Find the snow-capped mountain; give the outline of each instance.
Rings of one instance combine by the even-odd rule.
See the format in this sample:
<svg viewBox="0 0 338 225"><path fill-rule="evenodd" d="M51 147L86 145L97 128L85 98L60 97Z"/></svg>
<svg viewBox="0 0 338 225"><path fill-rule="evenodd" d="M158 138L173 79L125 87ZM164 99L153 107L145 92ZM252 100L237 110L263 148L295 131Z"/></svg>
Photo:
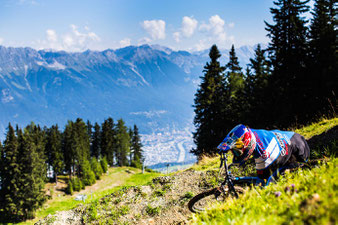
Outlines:
<svg viewBox="0 0 338 225"><path fill-rule="evenodd" d="M9 122L23 127L32 121L43 126L50 126L56 123L63 127L67 120L73 120L78 117L95 122L102 123L105 118L111 117L115 119L123 118L130 127L136 123L143 135L144 149L146 153L146 161L147 165L163 162L183 162L195 159L188 153L192 146L193 116L193 100L204 65L209 59L208 50L200 52L191 53L184 51L174 51L166 47L145 45L141 46L131 46L115 50L95 51L88 50L80 53L72 53L61 51L35 50L31 48L16 48L0 46L0 139L3 140ZM246 65L254 53L254 47L245 46L236 50L242 66ZM228 50L223 50L221 62L225 63L228 59Z"/></svg>

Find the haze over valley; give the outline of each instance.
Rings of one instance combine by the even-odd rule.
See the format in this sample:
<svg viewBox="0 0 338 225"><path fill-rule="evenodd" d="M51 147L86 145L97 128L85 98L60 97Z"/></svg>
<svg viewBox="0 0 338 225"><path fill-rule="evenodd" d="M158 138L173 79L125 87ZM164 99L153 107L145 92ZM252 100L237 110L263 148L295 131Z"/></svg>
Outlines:
<svg viewBox="0 0 338 225"><path fill-rule="evenodd" d="M131 46L115 50L72 52L44 50L37 51L31 48L16 48L0 46L0 139L4 141L4 135L9 122L23 127L33 121L41 126L50 126L57 123L62 129L68 120L74 120L79 117L92 122L102 123L104 119L111 117L116 121L121 118L125 120L128 126L138 125L141 133L146 165L152 165L165 162L174 163L191 163L197 159L188 151L194 146L192 136L194 130L193 121L194 114L192 106L195 92L200 82L199 78L202 74L203 68L209 58L209 49L198 52L174 51L169 48L157 45ZM235 50L244 69L253 55L255 46L244 46ZM227 61L229 50L223 48L221 62L224 66Z"/></svg>

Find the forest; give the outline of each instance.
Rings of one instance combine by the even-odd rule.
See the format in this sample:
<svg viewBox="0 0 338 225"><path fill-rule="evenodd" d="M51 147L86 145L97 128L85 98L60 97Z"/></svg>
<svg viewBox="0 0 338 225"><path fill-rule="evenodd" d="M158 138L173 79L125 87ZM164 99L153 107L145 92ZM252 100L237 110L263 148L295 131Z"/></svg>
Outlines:
<svg viewBox="0 0 338 225"><path fill-rule="evenodd" d="M135 124L133 128L127 128L123 119L119 119L116 124L112 118L105 119L101 126L96 122L93 126L88 120L86 124L80 117L74 121L68 121L62 133L57 125L54 125L49 128L36 125L33 122L23 129L17 126L15 128L9 123L6 136L3 144L0 143L0 217L1 221L18 221L33 218L35 211L43 205L47 198L44 188L47 181L58 183L58 175L68 175L69 179L66 192L71 195L75 191L79 191L86 186L94 184L107 170L109 166L129 166L141 168L143 163L142 146L138 128Z"/></svg>
<svg viewBox="0 0 338 225"><path fill-rule="evenodd" d="M244 124L255 129L283 129L294 128L311 123L324 117L335 117L337 106L336 98L337 86L337 39L337 27L336 4L334 0L315 0L314 7L310 12L309 0L277 0L270 10L274 23L265 22L267 34L270 40L268 47L264 50L258 43L254 56L244 70L239 64L234 45L229 53L229 62L225 65L220 65L219 60L221 55L216 45L212 46L209 53L210 61L205 65L201 82L195 95L194 104L195 117L194 122L196 129L194 136L195 148L190 151L200 157L205 154L212 155L217 153L216 148L230 130L237 124ZM305 13L311 13L311 19L306 19Z"/></svg>

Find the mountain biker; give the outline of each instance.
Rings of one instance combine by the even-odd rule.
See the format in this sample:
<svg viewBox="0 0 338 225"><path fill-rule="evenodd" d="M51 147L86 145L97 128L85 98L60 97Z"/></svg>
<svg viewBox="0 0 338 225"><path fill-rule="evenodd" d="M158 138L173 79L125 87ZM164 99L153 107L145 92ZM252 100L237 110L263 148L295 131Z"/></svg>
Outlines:
<svg viewBox="0 0 338 225"><path fill-rule="evenodd" d="M258 178L267 179L275 171L279 168L284 167L293 168L298 166L300 162L307 162L310 155L310 149L304 137L297 133L289 131L272 130L252 129L246 126L239 124L231 130L225 138L217 148L221 151L230 151L234 154L233 163L241 165L245 163L253 153L255 161Z"/></svg>

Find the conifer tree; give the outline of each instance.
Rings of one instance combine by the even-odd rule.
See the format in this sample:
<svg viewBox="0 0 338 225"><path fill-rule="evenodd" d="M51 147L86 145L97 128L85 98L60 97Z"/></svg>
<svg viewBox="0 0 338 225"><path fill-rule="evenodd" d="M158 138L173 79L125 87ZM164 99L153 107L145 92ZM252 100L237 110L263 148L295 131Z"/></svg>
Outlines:
<svg viewBox="0 0 338 225"><path fill-rule="evenodd" d="M117 160L117 164L120 166L127 166L128 164L128 160L127 156L129 155L130 147L130 139L127 127L126 127L124 122L123 119L119 119L116 128L116 144Z"/></svg>
<svg viewBox="0 0 338 225"><path fill-rule="evenodd" d="M88 119L86 124L87 126L87 133L89 138L90 150L90 156L92 155L93 149L92 150L93 146L92 147L93 139L93 130L92 132L93 126L89 120Z"/></svg>
<svg viewBox="0 0 338 225"><path fill-rule="evenodd" d="M62 144L62 148L64 159L65 168L71 178L74 174L75 170L76 155L75 138L75 133L73 130L74 123L72 121L68 121L68 122L65 127L63 134Z"/></svg>
<svg viewBox="0 0 338 225"><path fill-rule="evenodd" d="M44 190L46 175L46 166L44 156L43 158L41 154L42 138L42 132L40 128L32 123L28 126L27 126L24 133L20 130L18 134L19 145L20 165L21 170L19 183L20 185L20 190L18 196L20 204L20 209L24 219L29 219L33 218L36 210L43 204L46 199Z"/></svg>
<svg viewBox="0 0 338 225"><path fill-rule="evenodd" d="M229 89L230 94L230 98L238 98L239 93L243 90L244 84L244 76L242 72L242 68L240 66L238 61L238 57L236 55L235 48L233 44L229 53L229 61L226 65L226 70L230 70L226 73L227 82Z"/></svg>
<svg viewBox="0 0 338 225"><path fill-rule="evenodd" d="M101 156L101 129L99 124L97 123L95 123L94 127L94 131L92 137L92 156L97 158L98 160Z"/></svg>
<svg viewBox="0 0 338 225"><path fill-rule="evenodd" d="M104 174L105 173L106 173L108 169L108 163L106 159L106 157L103 157L100 161L101 166Z"/></svg>
<svg viewBox="0 0 338 225"><path fill-rule="evenodd" d="M254 59L250 59L249 69L250 71L247 75L245 81L245 94L247 101L246 107L250 110L246 112L244 117L250 120L246 122L252 126L266 126L267 124L265 119L267 115L267 105L272 104L269 101L267 90L268 84L268 80L270 72L270 67L269 63L266 59L264 54L264 50L261 49L261 45L259 43L255 51Z"/></svg>
<svg viewBox="0 0 338 225"><path fill-rule="evenodd" d="M49 129L47 129L46 134L46 142L45 149L47 156L47 164L53 168L55 183L56 181L56 185L58 181L57 179L57 175L61 174L63 171L64 167L64 163L62 149L62 136L60 131L59 130L58 125L54 125Z"/></svg>
<svg viewBox="0 0 338 225"><path fill-rule="evenodd" d="M114 159L116 159L115 134L115 126L112 118L110 116L109 118L105 120L101 127L102 127L101 134L101 139L100 137L101 143L101 153L102 157L106 157L107 161L110 166L114 165Z"/></svg>
<svg viewBox="0 0 338 225"><path fill-rule="evenodd" d="M139 133L138 128L135 124L133 130L131 129L130 135L131 139L131 147L132 157L131 165L137 168L141 168L142 167L143 157L142 145L141 140Z"/></svg>
<svg viewBox="0 0 338 225"><path fill-rule="evenodd" d="M273 24L266 23L266 29L269 33L268 36L271 40L268 48L273 68L273 72L270 81L270 91L269 95L271 96L273 105L269 106L271 116L270 121L276 124L278 122L280 126L290 126L291 123L301 120L302 110L306 109L304 102L306 91L303 89L306 78L305 67L307 59L307 29L306 25L307 21L302 16L302 14L308 12L309 8L306 4L310 1L308 0L303 1L301 0L276 0L274 3L276 7L270 10L273 16Z"/></svg>
<svg viewBox="0 0 338 225"><path fill-rule="evenodd" d="M133 135L133 131L131 127L129 127L128 131L130 139L130 144L129 159L129 165L132 166L133 166L133 160L134 150L132 144ZM136 167L135 165L134 167Z"/></svg>
<svg viewBox="0 0 338 225"><path fill-rule="evenodd" d="M325 114L325 112L331 111L336 105L336 97L338 88L337 67L337 20L336 1L332 0L315 0L314 9L312 13L313 17L311 22L310 31L310 59L308 63L309 72L307 81L312 85L307 90L309 98L307 100L307 104L314 116L316 113Z"/></svg>
<svg viewBox="0 0 338 225"><path fill-rule="evenodd" d="M98 161L97 158L93 157L91 159L91 168L94 173L97 180L99 180L103 172L102 166L101 165Z"/></svg>
<svg viewBox="0 0 338 225"><path fill-rule="evenodd" d="M224 67L221 67L218 60L221 56L221 55L216 45L213 45L209 51L210 62L207 62L203 71L205 75L201 77L202 81L198 89L194 100L195 114L194 123L197 131L194 134L194 141L196 145L196 148L191 150L191 152L198 156L205 154L216 154L216 148L226 131L222 128L223 111L225 106L224 99L225 88Z"/></svg>
<svg viewBox="0 0 338 225"><path fill-rule="evenodd" d="M69 121L64 131L63 146L66 168L71 176L76 174L79 178L83 179L83 183L86 185L90 185L95 183L95 175L92 171L90 165L90 146L88 132L86 124L84 123L82 119L78 118L75 122Z"/></svg>
<svg viewBox="0 0 338 225"><path fill-rule="evenodd" d="M4 203L3 204L3 211L4 215L12 218L18 216L20 208L17 204L19 204L19 197L18 199L20 188L20 174L21 174L19 161L18 142L15 133L14 129L9 122L8 129L4 143L3 149L3 153L4 157L3 160L2 187Z"/></svg>
<svg viewBox="0 0 338 225"><path fill-rule="evenodd" d="M242 73L242 69L239 64L238 58L236 54L234 45L233 44L229 53L229 61L226 65L226 81L225 104L228 107L224 107L223 114L224 120L223 118L222 125L224 130L228 131L238 123L243 123L244 117L243 118L244 113L248 107L245 100L244 89L244 74Z"/></svg>
<svg viewBox="0 0 338 225"><path fill-rule="evenodd" d="M84 181L83 181L85 185L89 185L93 184L94 181L95 183L95 174L93 177L93 173L91 170L89 161L90 159L90 146L88 132L87 126L81 118L78 118L74 124L74 138L76 153L76 167L77 173L79 177L84 179Z"/></svg>

